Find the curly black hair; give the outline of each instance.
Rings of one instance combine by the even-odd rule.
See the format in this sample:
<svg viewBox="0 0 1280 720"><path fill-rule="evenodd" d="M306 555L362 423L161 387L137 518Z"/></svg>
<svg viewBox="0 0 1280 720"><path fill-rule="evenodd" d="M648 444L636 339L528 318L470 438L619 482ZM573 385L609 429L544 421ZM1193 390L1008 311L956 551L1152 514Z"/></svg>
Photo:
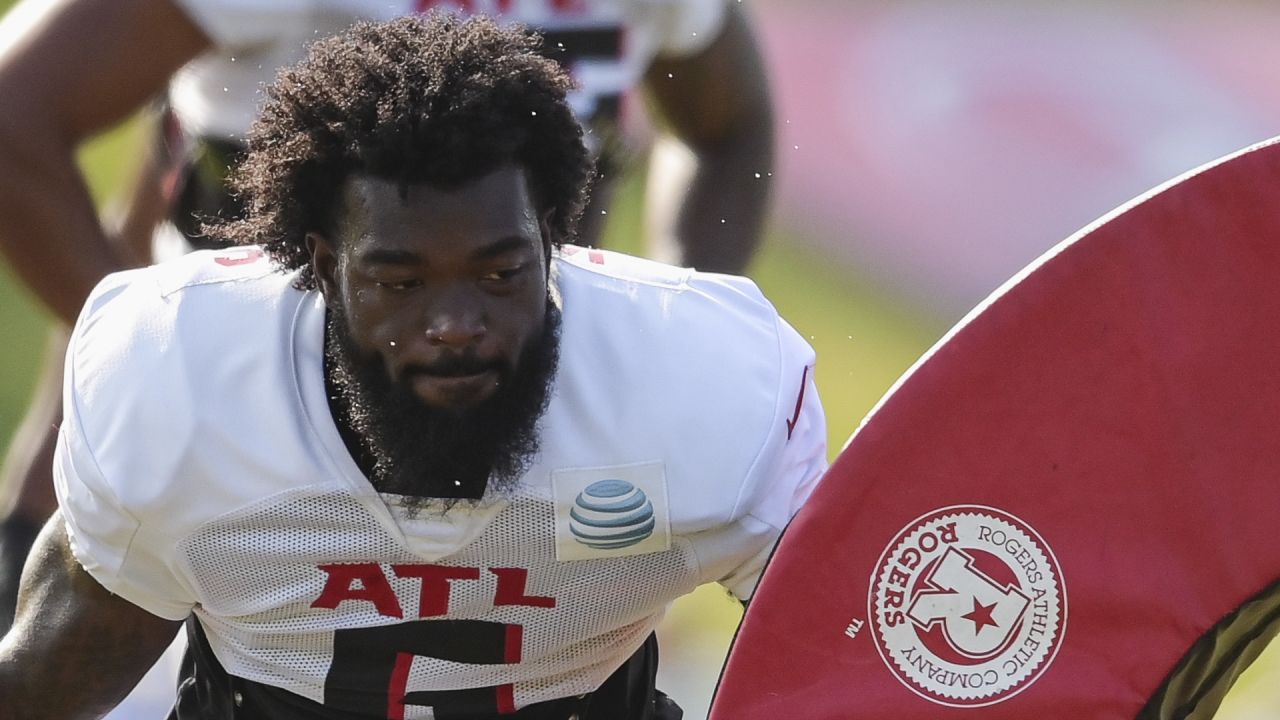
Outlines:
<svg viewBox="0 0 1280 720"><path fill-rule="evenodd" d="M360 174L396 181L403 188L419 182L450 189L480 178L511 162L525 170L539 215L549 212L553 241L557 245L571 239L585 202L592 167L580 127L564 98L573 84L558 64L538 54L540 39L520 26L504 28L481 16L464 20L448 14L436 13L379 23L362 21L341 34L315 42L304 61L281 72L268 90L267 104L250 132L248 156L231 177L231 189L243 202L245 217L208 228L209 233L236 244L260 244L277 265L299 272L298 287L315 288L305 236L310 231L332 236L343 185L349 177Z"/></svg>

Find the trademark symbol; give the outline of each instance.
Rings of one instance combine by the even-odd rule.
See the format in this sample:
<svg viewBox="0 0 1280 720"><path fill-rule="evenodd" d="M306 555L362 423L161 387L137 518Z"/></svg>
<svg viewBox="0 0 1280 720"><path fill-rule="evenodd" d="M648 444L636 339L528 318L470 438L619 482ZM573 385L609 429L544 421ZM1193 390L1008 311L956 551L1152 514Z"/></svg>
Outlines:
<svg viewBox="0 0 1280 720"><path fill-rule="evenodd" d="M864 621L854 618L845 629L844 634L851 639L856 637L865 624Z"/></svg>

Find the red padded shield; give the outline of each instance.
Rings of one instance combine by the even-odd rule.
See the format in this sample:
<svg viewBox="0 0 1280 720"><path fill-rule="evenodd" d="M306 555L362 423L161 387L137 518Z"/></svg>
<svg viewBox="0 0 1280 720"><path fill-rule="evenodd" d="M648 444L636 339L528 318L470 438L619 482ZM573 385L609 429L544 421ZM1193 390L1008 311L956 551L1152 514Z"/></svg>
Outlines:
<svg viewBox="0 0 1280 720"><path fill-rule="evenodd" d="M1135 718L1198 638L1280 578L1280 145L1265 143L1190 173L1117 210L1054 249L967 317L895 386L859 429L782 539L740 628L713 705L713 720L893 718Z"/></svg>

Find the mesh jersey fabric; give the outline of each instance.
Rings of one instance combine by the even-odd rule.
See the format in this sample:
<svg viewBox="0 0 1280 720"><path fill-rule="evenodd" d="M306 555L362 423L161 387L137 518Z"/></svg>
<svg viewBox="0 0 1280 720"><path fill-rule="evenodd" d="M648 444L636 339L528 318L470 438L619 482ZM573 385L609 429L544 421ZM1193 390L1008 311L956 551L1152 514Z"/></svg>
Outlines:
<svg viewBox="0 0 1280 720"><path fill-rule="evenodd" d="M176 0L194 22L205 32L215 46L177 72L170 86L170 104L184 128L193 135L238 141L247 131L261 103L261 88L273 79L278 69L302 59L307 43L343 30L357 20L385 20L434 8L493 15L501 21L522 23L547 35L547 54L565 62L581 88L570 95L570 104L579 118L591 118L599 104L633 89L656 56L689 56L706 47L715 38L725 17L725 0Z"/></svg>
<svg viewBox="0 0 1280 720"><path fill-rule="evenodd" d="M391 496L379 495L359 472L330 417L322 379L323 303L318 293L298 291L253 248L199 252L162 265L110 276L96 288L73 332L67 363L64 414L55 463L55 483L74 552L86 569L109 590L163 618L197 616L220 663L233 675L323 702L385 689L347 683L344 673L369 652L407 653L399 688L405 693L492 687L505 708L591 692L642 645L671 600L705 582L718 581L746 600L778 535L825 468L825 425L812 377L813 351L746 279L682 270L614 253L567 248L553 261L554 283L563 311L561 361L549 409L540 422L543 449L514 491L440 513L431 508L412 516ZM601 550L577 540L569 515L583 487L621 479L648 494L656 527L643 543Z"/></svg>

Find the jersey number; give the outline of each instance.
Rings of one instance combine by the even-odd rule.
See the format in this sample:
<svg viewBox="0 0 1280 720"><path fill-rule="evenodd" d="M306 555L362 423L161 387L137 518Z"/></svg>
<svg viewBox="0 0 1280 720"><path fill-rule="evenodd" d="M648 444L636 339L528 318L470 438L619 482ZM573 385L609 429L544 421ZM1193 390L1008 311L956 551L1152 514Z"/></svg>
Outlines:
<svg viewBox="0 0 1280 720"><path fill-rule="evenodd" d="M406 706L431 706L436 720L448 720L479 715L506 714L515 712L513 685L441 691L407 691L408 680L413 659L418 656L474 664L509 664L521 660L523 626L472 620L420 620L379 627L335 631L333 661L325 681L325 706L373 717L384 714L388 720L404 720Z"/></svg>

